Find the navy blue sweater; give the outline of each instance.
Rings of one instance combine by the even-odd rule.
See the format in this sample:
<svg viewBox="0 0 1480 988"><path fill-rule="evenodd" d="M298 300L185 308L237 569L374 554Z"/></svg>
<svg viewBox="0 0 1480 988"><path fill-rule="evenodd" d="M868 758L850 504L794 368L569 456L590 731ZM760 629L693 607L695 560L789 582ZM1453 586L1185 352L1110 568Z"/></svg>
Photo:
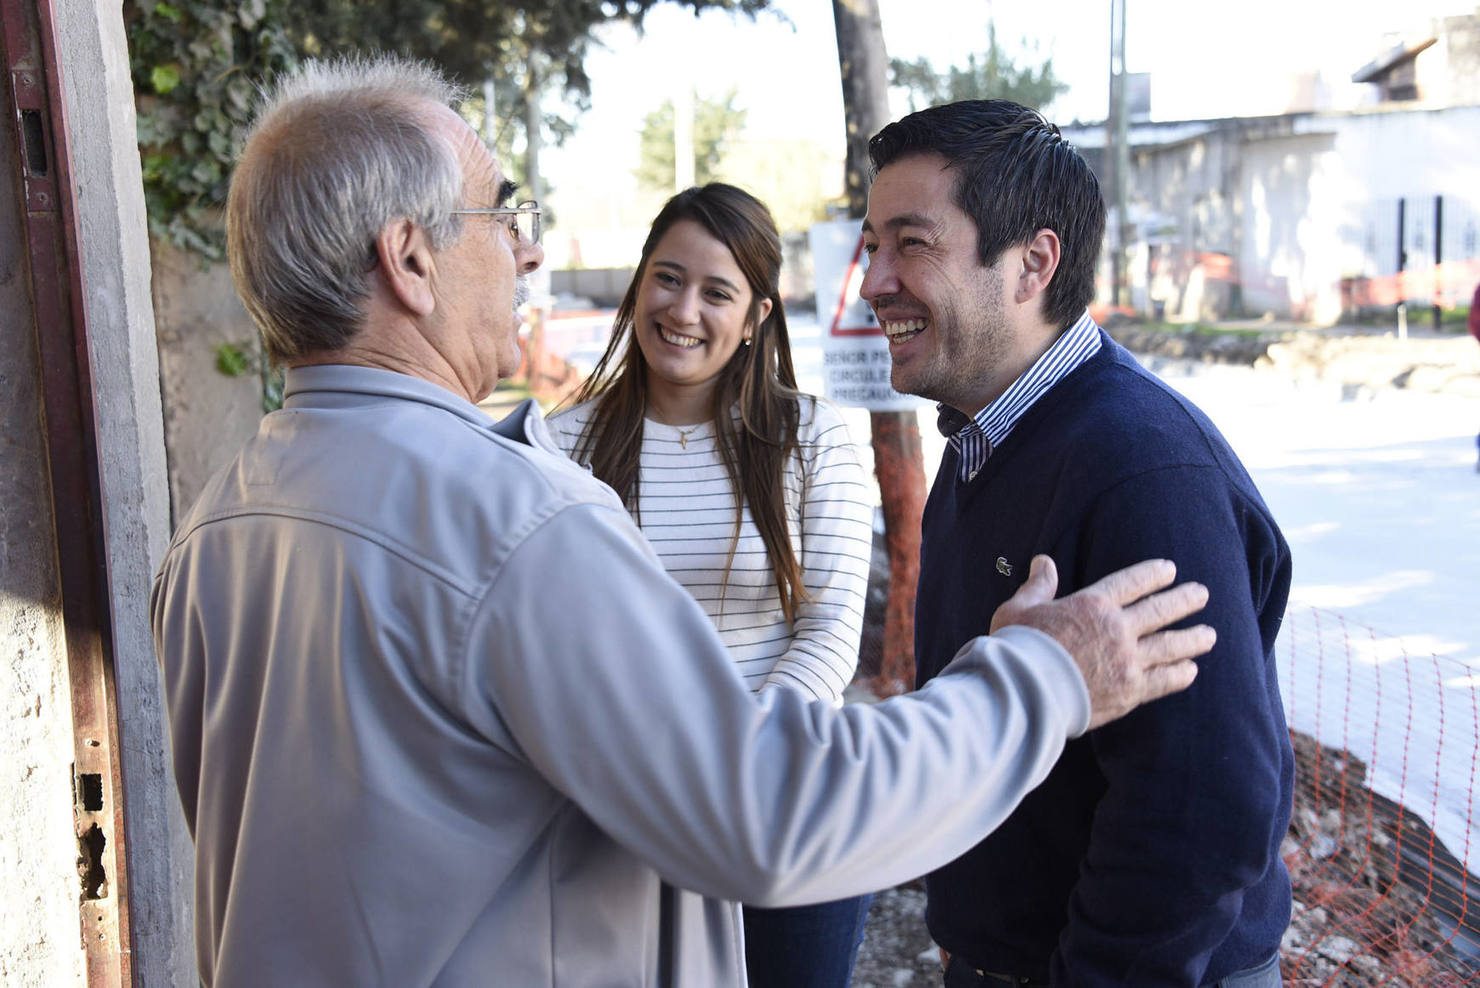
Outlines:
<svg viewBox="0 0 1480 988"><path fill-rule="evenodd" d="M1142 558L1163 557L1177 563L1179 580L1198 580L1210 588L1209 606L1196 618L1215 627L1218 639L1190 690L1158 700L1069 744L1050 775L997 831L962 857L927 877L927 923L935 942L986 970L1018 974L1059 986L1198 985L1257 964L1276 951L1290 914L1290 883L1279 851L1290 817L1294 761L1279 694L1273 646L1289 592L1289 549L1247 473L1215 427L1197 408L1141 368L1123 348L1104 336L1102 349L1037 401L969 484L959 482L957 456L948 448L926 506L916 616L917 681L936 675L968 638L987 632L994 609L1022 584L1034 553L1048 553L1058 565L1061 596Z"/></svg>

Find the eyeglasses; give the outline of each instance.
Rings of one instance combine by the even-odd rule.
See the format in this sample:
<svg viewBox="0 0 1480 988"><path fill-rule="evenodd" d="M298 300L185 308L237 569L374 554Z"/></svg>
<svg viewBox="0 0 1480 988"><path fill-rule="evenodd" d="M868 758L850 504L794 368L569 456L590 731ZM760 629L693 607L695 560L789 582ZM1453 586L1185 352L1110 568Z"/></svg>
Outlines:
<svg viewBox="0 0 1480 988"><path fill-rule="evenodd" d="M540 218L542 210L535 200L520 202L516 207L497 207L454 209L449 212L455 215L483 215L508 217L508 228L516 243L526 245L533 245L539 242L541 230Z"/></svg>

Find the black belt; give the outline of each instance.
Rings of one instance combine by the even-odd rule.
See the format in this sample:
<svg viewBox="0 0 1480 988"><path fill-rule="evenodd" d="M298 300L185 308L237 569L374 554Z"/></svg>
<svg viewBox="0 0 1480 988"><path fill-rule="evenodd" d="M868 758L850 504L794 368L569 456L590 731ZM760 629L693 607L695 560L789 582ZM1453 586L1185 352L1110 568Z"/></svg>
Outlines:
<svg viewBox="0 0 1480 988"><path fill-rule="evenodd" d="M1047 986L1026 977L987 971L980 969L973 969L975 974L981 978L990 982L1014 985L1020 988L1047 988Z"/></svg>
<svg viewBox="0 0 1480 988"><path fill-rule="evenodd" d="M975 967L964 960L953 955L949 963L973 976L985 985L1011 985L1017 988L1047 988L1047 984L1025 976L989 971Z"/></svg>

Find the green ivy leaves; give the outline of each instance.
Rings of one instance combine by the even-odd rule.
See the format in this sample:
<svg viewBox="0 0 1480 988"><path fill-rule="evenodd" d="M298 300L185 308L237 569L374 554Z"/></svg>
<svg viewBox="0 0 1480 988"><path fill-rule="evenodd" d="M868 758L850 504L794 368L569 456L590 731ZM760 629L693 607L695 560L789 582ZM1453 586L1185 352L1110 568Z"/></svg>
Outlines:
<svg viewBox="0 0 1480 988"><path fill-rule="evenodd" d="M255 372L259 375L261 390L261 407L264 412L270 412L282 407L284 392L284 375L282 369L270 367L261 350L253 341L244 341L240 343L224 342L215 347L215 369L226 377L238 377Z"/></svg>
<svg viewBox="0 0 1480 988"><path fill-rule="evenodd" d="M176 88L179 83L179 71L174 65L155 66L151 71L150 80L153 90L160 95L167 95Z"/></svg>
<svg viewBox="0 0 1480 988"><path fill-rule="evenodd" d="M247 372L252 366L251 360L241 347L235 344L227 342L219 344L216 348L216 369L222 374L229 377L237 377Z"/></svg>
<svg viewBox="0 0 1480 988"><path fill-rule="evenodd" d="M253 0L231 5L194 0L125 0L124 13L129 36L138 123L138 137L151 235L216 261L224 256L219 210L224 203L234 150L251 119L256 84L297 64L297 54L284 27L286 0Z"/></svg>

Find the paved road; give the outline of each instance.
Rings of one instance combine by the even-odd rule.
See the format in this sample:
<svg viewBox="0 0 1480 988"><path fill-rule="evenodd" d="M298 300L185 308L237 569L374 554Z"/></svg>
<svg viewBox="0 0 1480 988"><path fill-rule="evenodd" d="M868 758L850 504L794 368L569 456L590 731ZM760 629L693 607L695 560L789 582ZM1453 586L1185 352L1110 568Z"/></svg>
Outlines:
<svg viewBox="0 0 1480 988"><path fill-rule="evenodd" d="M1243 458L1291 542L1296 564L1294 602L1339 611L1352 620L1403 638L1410 652L1431 652L1470 663L1480 660L1480 474L1476 472L1475 432L1480 428L1480 404L1471 399L1393 390L1379 392L1366 400L1342 401L1339 384L1298 386L1276 374L1236 367L1162 367L1158 373L1208 411Z"/></svg>

